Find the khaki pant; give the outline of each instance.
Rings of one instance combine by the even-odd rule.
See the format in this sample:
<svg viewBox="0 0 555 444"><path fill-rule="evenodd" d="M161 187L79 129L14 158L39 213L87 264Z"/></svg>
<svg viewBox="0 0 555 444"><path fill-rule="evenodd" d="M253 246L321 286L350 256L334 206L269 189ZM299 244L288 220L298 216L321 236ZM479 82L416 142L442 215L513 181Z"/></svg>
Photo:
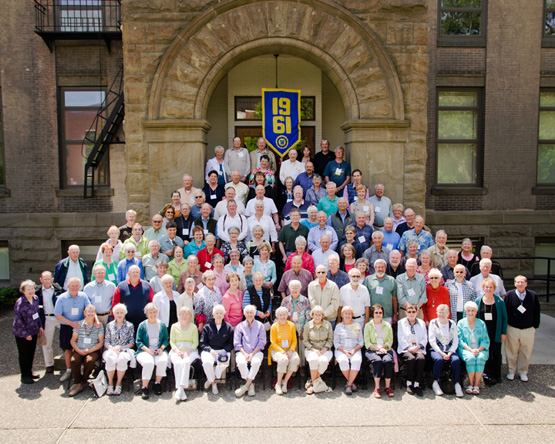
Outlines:
<svg viewBox="0 0 555 444"><path fill-rule="evenodd" d="M527 329L520 329L509 326L507 328L507 335L505 343L505 349L509 374L522 373L526 374L528 370L530 358L532 353L535 335L535 329L531 327Z"/></svg>
<svg viewBox="0 0 555 444"><path fill-rule="evenodd" d="M293 352L290 359L287 358L286 354L282 353L272 350L271 353L271 357L277 364L277 373L286 373L287 371L291 371L296 372L299 366L300 360L299 356L297 352Z"/></svg>

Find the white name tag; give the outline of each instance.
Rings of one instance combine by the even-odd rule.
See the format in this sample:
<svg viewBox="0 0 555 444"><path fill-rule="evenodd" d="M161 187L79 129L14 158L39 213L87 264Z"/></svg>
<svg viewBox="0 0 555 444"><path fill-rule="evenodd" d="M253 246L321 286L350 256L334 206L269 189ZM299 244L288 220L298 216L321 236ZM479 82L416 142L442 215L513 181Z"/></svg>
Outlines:
<svg viewBox="0 0 555 444"><path fill-rule="evenodd" d="M111 281L117 280L116 279L115 274L112 273L108 275L108 279Z"/></svg>
<svg viewBox="0 0 555 444"><path fill-rule="evenodd" d="M342 169L340 168L336 168L335 173L335 175L340 176L342 173Z"/></svg>
<svg viewBox="0 0 555 444"><path fill-rule="evenodd" d="M209 230L207 229L204 230L204 235L206 236L209 232Z"/></svg>
<svg viewBox="0 0 555 444"><path fill-rule="evenodd" d="M91 338L83 338L83 343L86 344L90 344L92 343Z"/></svg>
<svg viewBox="0 0 555 444"><path fill-rule="evenodd" d="M363 211L365 212L369 211L369 206L365 206L367 205L363 206Z"/></svg>
<svg viewBox="0 0 555 444"><path fill-rule="evenodd" d="M410 297L411 297L415 296L415 292L414 289L410 288L409 288L407 292Z"/></svg>
<svg viewBox="0 0 555 444"><path fill-rule="evenodd" d="M381 208L376 206L374 209L375 213L381 213Z"/></svg>
<svg viewBox="0 0 555 444"><path fill-rule="evenodd" d="M526 312L526 308L524 306L520 305L517 309L520 313L524 314Z"/></svg>
<svg viewBox="0 0 555 444"><path fill-rule="evenodd" d="M94 300L95 303L101 303L102 301L102 296L98 295L95 295Z"/></svg>
<svg viewBox="0 0 555 444"><path fill-rule="evenodd" d="M377 345L382 345L384 344L383 337L378 337L377 340Z"/></svg>
<svg viewBox="0 0 555 444"><path fill-rule="evenodd" d="M138 251L137 251L135 255L136 257L140 258L142 257L142 253Z"/></svg>
<svg viewBox="0 0 555 444"><path fill-rule="evenodd" d="M241 150L238 154L239 159L240 158L244 157L244 154Z"/></svg>
<svg viewBox="0 0 555 444"><path fill-rule="evenodd" d="M189 235L189 229L187 228L183 228L182 231L182 235Z"/></svg>
<svg viewBox="0 0 555 444"><path fill-rule="evenodd" d="M204 268L211 268L212 266L213 265L209 262L205 262L204 266L206 267Z"/></svg>
<svg viewBox="0 0 555 444"><path fill-rule="evenodd" d="M201 283L199 283L197 287L198 287L199 290L203 288L205 286Z"/></svg>
<svg viewBox="0 0 555 444"><path fill-rule="evenodd" d="M71 310L71 314L72 316L76 316L80 313L79 312L78 308L72 308Z"/></svg>
<svg viewBox="0 0 555 444"><path fill-rule="evenodd" d="M292 202L293 199L289 198L287 199L287 203Z"/></svg>
<svg viewBox="0 0 555 444"><path fill-rule="evenodd" d="M286 338L286 340L282 340L282 348L287 349L285 348L289 348L289 342Z"/></svg>
<svg viewBox="0 0 555 444"><path fill-rule="evenodd" d="M392 250L393 250L393 245L391 244L387 244L386 247L387 249Z"/></svg>
<svg viewBox="0 0 555 444"><path fill-rule="evenodd" d="M219 176L220 175L223 175L223 171L218 171Z"/></svg>
<svg viewBox="0 0 555 444"><path fill-rule="evenodd" d="M382 287L376 287L376 294L382 295L384 290L384 288Z"/></svg>
<svg viewBox="0 0 555 444"><path fill-rule="evenodd" d="M292 319L293 321L297 321L298 319L298 312L294 311L296 312L293 312Z"/></svg>
<svg viewBox="0 0 555 444"><path fill-rule="evenodd" d="M489 321L493 320L493 314L491 313L484 313L484 319L487 321Z"/></svg>
<svg viewBox="0 0 555 444"><path fill-rule="evenodd" d="M331 235L332 234L331 230L327 230L324 232L328 235Z"/></svg>
<svg viewBox="0 0 555 444"><path fill-rule="evenodd" d="M216 199L217 197L217 195L215 194L211 194L210 197L210 199Z"/></svg>
<svg viewBox="0 0 555 444"><path fill-rule="evenodd" d="M365 241L365 236L360 236L358 239L360 243L364 243Z"/></svg>
<svg viewBox="0 0 555 444"><path fill-rule="evenodd" d="M34 313L32 316L32 319L35 320L39 318L39 314L38 313Z"/></svg>
<svg viewBox="0 0 555 444"><path fill-rule="evenodd" d="M409 344L410 343L414 345L416 345L416 339L417 339L415 334L410 334L408 337Z"/></svg>

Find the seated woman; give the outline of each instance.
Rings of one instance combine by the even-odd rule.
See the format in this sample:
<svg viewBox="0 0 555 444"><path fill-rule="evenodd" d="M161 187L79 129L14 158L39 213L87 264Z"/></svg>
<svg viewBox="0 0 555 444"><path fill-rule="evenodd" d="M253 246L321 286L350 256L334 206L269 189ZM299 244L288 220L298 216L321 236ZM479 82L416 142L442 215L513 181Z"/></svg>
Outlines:
<svg viewBox="0 0 555 444"><path fill-rule="evenodd" d="M221 250L224 254L224 259L225 263L228 263L230 259L230 252L233 250L237 250L240 254L241 259L249 254L246 245L243 241L238 241L238 237L240 233L239 228L233 226L228 229L230 241L228 242L224 242L221 247Z"/></svg>
<svg viewBox="0 0 555 444"><path fill-rule="evenodd" d="M275 284L277 280L277 272L275 263L270 259L270 254L272 250L269 242L263 241L258 249L260 254L259 258L254 260L254 264L253 271L262 273L264 277L264 284L268 289L272 289Z"/></svg>
<svg viewBox="0 0 555 444"><path fill-rule="evenodd" d="M385 380L385 391L388 397L394 397L394 393L390 386L391 379L393 375L393 369L394 363L392 347L393 341L393 331L391 326L388 322L383 321L384 309L382 305L378 304L374 304L371 308L371 314L372 318L366 325L364 331L364 339L366 350L365 356L372 365L374 381L375 383L374 397L381 398L380 381L383 372Z"/></svg>
<svg viewBox="0 0 555 444"><path fill-rule="evenodd" d="M135 334L133 324L126 320L127 309L124 304L119 303L114 306L112 310L114 320L108 323L106 327L103 358L105 362L105 368L108 381L107 395L121 395L122 389L122 381L128 366L135 368L136 366L135 354L133 348L135 344ZM116 371L117 369L117 378L115 388L113 382Z"/></svg>
<svg viewBox="0 0 555 444"><path fill-rule="evenodd" d="M307 243L307 239L303 236L296 236L295 243L296 251L286 258L285 272L292 268L291 262L293 257L297 256L301 256L302 260L302 268L307 269L313 276L315 271L315 265L314 260L310 254L306 251Z"/></svg>
<svg viewBox="0 0 555 444"><path fill-rule="evenodd" d="M229 273L230 272L234 272L239 274L243 274L245 269L243 265L242 265L240 261L241 257L239 250L231 250L229 254L229 263L224 266L224 270Z"/></svg>
<svg viewBox="0 0 555 444"><path fill-rule="evenodd" d="M254 261L252 257L246 256L243 260L244 271L240 278L240 288L243 293L250 287L254 284L252 280L253 276L252 270L254 265Z"/></svg>
<svg viewBox="0 0 555 444"><path fill-rule="evenodd" d="M174 285L174 280L173 276L166 274L161 278L162 290L154 295L153 302L158 309L158 319L162 321L166 326L170 326L177 322L178 317L177 314L177 302L179 297L179 293L172 289Z"/></svg>
<svg viewBox="0 0 555 444"><path fill-rule="evenodd" d="M243 297L243 308L249 305L254 305L257 309L256 319L265 324L265 327L269 327L270 318L272 307L271 293L268 287L264 286L264 275L260 272L255 272L253 275L253 286L248 287Z"/></svg>
<svg viewBox="0 0 555 444"><path fill-rule="evenodd" d="M305 386L307 394L317 393L327 391L328 387L320 377L326 370L333 355L331 349L333 342L333 330L330 322L324 319L324 312L323 308L319 306L314 306L311 311L311 316L312 320L305 325L303 333L303 343L306 351L305 354L306 360L309 364L311 380L307 382Z"/></svg>
<svg viewBox="0 0 555 444"><path fill-rule="evenodd" d="M222 304L226 312L224 320L234 328L243 320L243 308L242 304L243 298L243 293L239 288L240 281L238 273L232 271L227 274L226 278L229 288L222 298Z"/></svg>
<svg viewBox="0 0 555 444"><path fill-rule="evenodd" d="M85 389L87 381L101 355L100 351L104 344L104 328L102 324L96 322L96 310L94 305L90 304L85 307L84 311L85 319L82 321L79 329L74 329L70 343L73 349L71 357L71 369L74 384L70 387L69 396L74 396ZM83 365L83 373L80 372Z"/></svg>
<svg viewBox="0 0 555 444"><path fill-rule="evenodd" d="M344 244L341 248L341 254L340 269L348 274L351 269L355 267L356 260L356 256L355 248L350 244Z"/></svg>
<svg viewBox="0 0 555 444"><path fill-rule="evenodd" d="M437 311L437 307L442 304L446 304L449 308L450 301L449 290L442 284L443 280L441 272L436 268L432 268L428 273L428 277L430 284L426 286L427 302L423 304L422 308L424 320L428 328L429 323L438 316ZM450 318L450 313L448 313L448 317Z"/></svg>
<svg viewBox="0 0 555 444"><path fill-rule="evenodd" d="M157 270L158 274L151 279L149 283L152 289L154 294L158 293L162 290L163 286L161 281L162 277L166 275L168 270L168 264L164 259L160 259L156 261L155 266Z"/></svg>
<svg viewBox="0 0 555 444"><path fill-rule="evenodd" d="M120 231L118 227L113 225L107 230L108 240L100 245L96 258L96 261L100 261L103 257L103 252L102 247L106 245L110 245L113 250L113 255L117 258L119 258L120 253L123 243L119 238L120 234Z"/></svg>
<svg viewBox="0 0 555 444"><path fill-rule="evenodd" d="M488 359L489 353L490 341L486 325L481 319L477 319L478 307L476 303L472 301L467 301L465 305L466 318L461 319L457 324L459 344L458 347L459 356L465 363L470 385L466 389L466 393L478 395L480 393L479 384L481 379L485 364Z"/></svg>
<svg viewBox="0 0 555 444"><path fill-rule="evenodd" d="M225 310L222 304L218 304L213 307L212 318L210 322L206 324L202 331L200 338L201 358L203 367L207 380L204 387L207 389L212 386L212 394L218 394L216 379L220 379L222 373L229 367L230 353L233 347L233 331L230 325L224 321Z"/></svg>
<svg viewBox="0 0 555 444"><path fill-rule="evenodd" d="M212 270L207 270L203 275L202 279L204 285L198 292L194 307L195 317L199 332L201 332L205 324L209 323L212 319L213 307L222 303L222 295L218 287L215 286L216 276Z"/></svg>
<svg viewBox="0 0 555 444"><path fill-rule="evenodd" d="M174 367L176 391L174 397L176 401L183 401L187 399L185 389L189 387L190 367L192 362L199 358L197 350L199 342L198 330L192 321L193 313L189 306L184 306L179 309L178 316L179 321L172 325L170 335L170 345L171 349L169 357Z"/></svg>
<svg viewBox="0 0 555 444"><path fill-rule="evenodd" d="M418 307L409 303L406 308L405 312L407 317L398 321L398 345L397 352L402 357L406 364L407 382L407 392L419 396L424 396L420 385L425 364L425 359L427 340L428 335L424 321L420 319L417 319Z"/></svg>
<svg viewBox="0 0 555 444"><path fill-rule="evenodd" d="M457 397L462 397L464 396L460 382L460 360L457 353L458 343L458 333L456 323L449 319L450 308L448 304L443 303L437 306L437 318L430 322L428 332L431 351L431 358L433 362L433 371L434 381L432 386L434 393L438 396L444 395L440 385L440 376L444 363L450 362L453 375L455 382L455 392Z"/></svg>
<svg viewBox="0 0 555 444"><path fill-rule="evenodd" d="M224 260L223 256L219 254L215 254L212 259L212 268L216 277L215 285L220 291L223 296L229 287L226 278L228 272L224 268Z"/></svg>
<svg viewBox="0 0 555 444"><path fill-rule="evenodd" d="M256 311L256 307L252 305L247 305L243 311L246 319L237 325L234 334L234 346L236 353L236 363L241 375L242 379L246 381L245 384L238 388L235 392L237 397L242 397L248 390L248 396L255 396L254 380L258 372L263 360L263 351L266 344L266 332L263 324L255 319Z"/></svg>
<svg viewBox="0 0 555 444"><path fill-rule="evenodd" d="M117 286L118 283L117 278L117 268L118 264L116 261L112 260L115 250L112 246L107 244L103 244L100 248L101 254L102 252L102 257L94 263L93 268L97 265L103 265L106 271L106 279L111 282ZM115 257L119 257L119 250L117 256ZM91 278L94 279L94 276ZM117 240L121 243L121 241ZM118 231L119 234L119 228Z"/></svg>
<svg viewBox="0 0 555 444"><path fill-rule="evenodd" d="M184 286L184 290L182 294L178 297L177 302L177 313L184 306L188 307L192 310L194 310L194 306L197 295L195 291L196 287L196 281L191 277L185 279Z"/></svg>
<svg viewBox="0 0 555 444"><path fill-rule="evenodd" d="M154 388L154 393L158 396L162 394L161 380L166 376L166 371L168 363L168 358L167 349L169 346L169 337L167 328L165 324L157 318L158 312L157 306L153 303L148 303L143 310L147 318L140 323L137 331L136 340L137 349L136 354L136 360L142 367L142 382L141 395L144 400L149 399L149 390L148 386L155 366L156 366L156 374Z"/></svg>
<svg viewBox="0 0 555 444"><path fill-rule="evenodd" d="M296 351L297 343L297 336L294 324L287 320L288 316L288 310L284 307L279 307L275 312L277 320L272 326L270 332L270 345L269 349L268 364L271 365L272 358L277 364L277 381L275 385L276 394L282 395L288 391L287 386L289 380L293 373L297 371L300 361L299 355Z"/></svg>
<svg viewBox="0 0 555 444"><path fill-rule="evenodd" d="M353 308L347 305L343 307L341 314L342 316L342 322L336 325L333 340L335 348L335 358L341 370L347 381L345 391L348 396L358 389L354 383L360 369L362 362L362 355L361 351L363 344L363 333L360 324L353 322Z"/></svg>

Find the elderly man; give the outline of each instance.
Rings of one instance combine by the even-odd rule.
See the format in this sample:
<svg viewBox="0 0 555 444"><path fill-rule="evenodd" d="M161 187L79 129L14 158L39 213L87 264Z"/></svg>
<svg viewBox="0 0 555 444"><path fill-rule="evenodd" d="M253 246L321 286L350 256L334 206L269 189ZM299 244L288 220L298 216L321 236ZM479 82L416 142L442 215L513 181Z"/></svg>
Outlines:
<svg viewBox="0 0 555 444"><path fill-rule="evenodd" d="M156 214L151 218L152 227L146 230L143 236L150 241L154 240L158 241L167 234L165 228L162 226L163 220L162 216L160 214Z"/></svg>
<svg viewBox="0 0 555 444"><path fill-rule="evenodd" d="M139 267L140 273L141 278L144 279L144 272L142 264L142 261L135 256L135 246L132 244L126 244L122 250L125 256L118 264L117 269L117 280L118 284L123 281L126 280L129 269L131 266L135 265Z"/></svg>
<svg viewBox="0 0 555 444"><path fill-rule="evenodd" d="M233 147L227 150L224 157L224 167L226 174L232 176L234 171L238 171L240 174L240 180L244 183L248 177L248 176L251 171L251 164L248 149L241 147L241 138L237 136L233 138Z"/></svg>
<svg viewBox="0 0 555 444"><path fill-rule="evenodd" d="M96 265L93 269L93 275L95 279L84 287L84 292L95 307L98 320L106 327L111 310L113 297L116 287L113 283L106 279L106 269L101 265Z"/></svg>
<svg viewBox="0 0 555 444"><path fill-rule="evenodd" d="M53 284L53 274L49 271L43 271L40 278L41 285L37 287L36 294L38 296L40 309L39 313L44 329L46 344L42 346L45 365L46 369L46 373L54 373L54 356L52 347L55 330L60 325L59 321L55 318L54 310L57 299L62 292L62 288L57 284Z"/></svg>
<svg viewBox="0 0 555 444"><path fill-rule="evenodd" d="M325 178L326 183L333 182L337 185L337 193L342 193L347 184L351 182L351 167L350 163L344 160L344 149L342 146L338 146L335 151L335 159L329 162L326 167L323 174Z"/></svg>
<svg viewBox="0 0 555 444"><path fill-rule="evenodd" d="M372 233L372 237L373 245L365 251L364 250L363 257L369 261L370 267L369 273L371 274L375 271L373 266L374 262L378 259L383 259L387 263L389 260L390 250L383 247L383 235L381 231L376 231Z"/></svg>
<svg viewBox="0 0 555 444"><path fill-rule="evenodd" d="M250 164L252 169L261 168L260 161L261 156L265 155L269 158L268 168L275 172L276 170L276 161L275 156L273 152L267 148L266 140L262 137L259 137L257 141L257 150L250 152Z"/></svg>
<svg viewBox="0 0 555 444"><path fill-rule="evenodd" d="M237 213L245 215L245 207L242 201L236 198L237 193L235 187L228 187L225 192L225 196L223 200L217 204L213 215L214 219L218 220L221 216L227 213L227 200L235 200L237 204Z"/></svg>
<svg viewBox="0 0 555 444"><path fill-rule="evenodd" d="M435 245L429 247L426 251L430 254L431 260L431 266L439 269L447 264L447 255L449 250L446 245L447 241L447 233L443 230L437 230L435 237Z"/></svg>
<svg viewBox="0 0 555 444"><path fill-rule="evenodd" d="M293 280L297 280L301 282L301 295L307 296L308 286L313 280L313 275L307 270L302 268L302 257L297 255L292 257L291 262L291 268L283 274L279 285L278 290L281 293L282 299L290 294L289 283Z"/></svg>
<svg viewBox="0 0 555 444"><path fill-rule="evenodd" d="M136 212L131 209L126 212L125 216L126 220L126 224L119 227L120 234L119 239L123 242L132 236L132 228L136 221Z"/></svg>
<svg viewBox="0 0 555 444"><path fill-rule="evenodd" d="M386 274L386 262L382 259L377 259L373 265L375 273L367 277L364 281L364 286L368 289L370 296L370 305L379 304L383 306L384 310L384 320L391 324L397 322L398 318L398 287L395 278Z"/></svg>
<svg viewBox="0 0 555 444"><path fill-rule="evenodd" d="M126 320L130 322L134 325L135 331L137 331L139 324L146 319L144 308L153 298L153 291L149 283L141 279L141 269L137 266L130 266L128 273L128 278L117 285L112 301L112 308L119 303L123 303L127 308Z"/></svg>
<svg viewBox="0 0 555 444"><path fill-rule="evenodd" d="M399 249L404 253L406 252L406 243L411 239L415 239L418 243L418 254L434 245L434 241L432 235L428 231L424 230L425 219L421 216L416 216L414 220L414 229L408 231L403 234L400 241L399 245Z"/></svg>
<svg viewBox="0 0 555 444"><path fill-rule="evenodd" d="M533 347L536 329L540 326L540 304L536 293L526 289L527 285L527 277L520 275L515 277L514 282L516 288L508 292L504 300L507 309L508 321L505 349L507 359L508 371L506 376L508 380L513 380L517 372L522 382L527 382L528 378L527 374Z"/></svg>
<svg viewBox="0 0 555 444"><path fill-rule="evenodd" d="M387 217L393 217L392 204L391 200L387 197L384 194L385 189L383 184L375 184L375 194L371 196L369 200L374 206L374 229L382 229L384 225L384 219Z"/></svg>
<svg viewBox="0 0 555 444"><path fill-rule="evenodd" d="M89 282L86 262L80 257L80 250L78 245L70 245L68 249L68 256L57 263L54 272L54 282L66 291L68 289L67 285L70 278L75 277L79 279L81 283L80 290Z"/></svg>
<svg viewBox="0 0 555 444"><path fill-rule="evenodd" d="M282 254L283 262L286 263L288 256L296 251L296 241L299 236L303 236L306 244L306 239L309 234L309 228L300 223L301 217L301 211L294 207L289 214L290 223L284 226L278 235L279 247Z"/></svg>
<svg viewBox="0 0 555 444"><path fill-rule="evenodd" d="M324 211L328 218L332 214L338 210L337 201L338 203L338 198L336 195L337 187L334 182L328 182L326 185L326 191L327 195L323 198L318 201L317 207L319 211Z"/></svg>
<svg viewBox="0 0 555 444"><path fill-rule="evenodd" d="M156 240L151 240L149 243L149 253L145 255L142 259L142 261L145 279L149 282L153 277L157 276L158 273L155 265L158 260L163 260L167 263L170 261L167 255L160 253L160 243Z"/></svg>
<svg viewBox="0 0 555 444"><path fill-rule="evenodd" d="M417 265L416 259L410 257L405 264L406 272L396 278L398 289L398 298L400 311L399 316L400 319L406 317L405 311L407 304L413 304L418 306L418 318L423 320L423 313L421 309L422 305L427 302L426 287L426 283L423 275L416 273Z"/></svg>
<svg viewBox="0 0 555 444"><path fill-rule="evenodd" d="M84 318L84 308L92 302L85 293L80 291L81 285L81 281L76 277L69 277L67 284L67 291L59 296L56 302L54 310L55 317L60 323L60 347L64 352L66 371L61 374L60 381L64 382L69 380L71 376L71 356L73 348L70 343L73 334L73 330L81 328L81 322Z"/></svg>
<svg viewBox="0 0 555 444"><path fill-rule="evenodd" d="M491 273L492 263L491 259L485 259L481 259L479 263L480 270L480 274L471 278L470 281L479 296L483 296L484 292L482 288L482 282L488 277L494 280L496 287L494 294L504 299L506 292L503 282L500 277L496 275Z"/></svg>
<svg viewBox="0 0 555 444"><path fill-rule="evenodd" d="M401 253L397 250L392 250L389 255L389 260L387 264L386 270L386 274L394 278L394 280L398 276L406 272L405 266L400 263L402 258Z"/></svg>
<svg viewBox="0 0 555 444"><path fill-rule="evenodd" d="M229 242L230 238L228 232L229 228L236 227L240 232L238 237L238 241L244 241L248 234L248 222L245 216L237 213L237 203L233 200L227 200L227 209L228 213L222 216L217 223L217 230L220 239L224 242Z"/></svg>
<svg viewBox="0 0 555 444"><path fill-rule="evenodd" d="M245 183L241 182L241 172L238 170L233 170L231 176L231 181L225 185L226 191L230 188L233 188L235 192L235 196L230 197L235 199L243 205L245 204L248 196L249 191L249 187ZM227 193L225 198L228 198Z"/></svg>
<svg viewBox="0 0 555 444"><path fill-rule="evenodd" d="M384 228L382 232L383 236L384 236L383 243L387 249L391 251L396 250L400 241L400 235L394 231L394 222L393 218L388 217L384 219Z"/></svg>
<svg viewBox="0 0 555 444"><path fill-rule="evenodd" d="M458 252L452 249L448 251L446 256L447 264L443 266L440 270L445 282L447 282L450 280L455 279L454 269L457 264L458 258ZM467 268L463 265L465 272L464 279L469 280L470 278L470 273Z"/></svg>
<svg viewBox="0 0 555 444"><path fill-rule="evenodd" d="M201 274L208 270L213 270L212 262L214 255L218 254L222 256L222 258L226 256L224 254L220 249L215 248L216 242L216 238L213 234L208 234L205 238L206 247L197 253L197 257L199 261Z"/></svg>
<svg viewBox="0 0 555 444"><path fill-rule="evenodd" d="M254 206L257 201L262 201L264 204L264 215L273 217L274 221L276 225L276 229L279 231L281 227L279 223L278 211L274 201L272 199L265 197L265 189L263 185L257 185L255 188L256 197L248 202L246 207L245 216L250 217L255 214L255 210Z"/></svg>
<svg viewBox="0 0 555 444"><path fill-rule="evenodd" d="M308 213L309 203L303 200L303 190L301 186L298 185L293 188L293 200L285 204L282 210L281 215L282 220L281 221L282 227L290 223L290 212L294 209L298 209L301 214L301 219L308 219Z"/></svg>
<svg viewBox="0 0 555 444"><path fill-rule="evenodd" d="M349 282L340 288L340 301L338 309L337 323L341 323L341 313L343 307L350 306L353 310L353 321L358 322L363 332L366 323L370 317L370 295L368 289L361 283L362 273L355 267L350 270L348 276Z"/></svg>
<svg viewBox="0 0 555 444"><path fill-rule="evenodd" d="M181 205L181 210L179 216L173 220L176 224L177 231L177 235L184 241L184 245L188 245L193 238L192 230L194 226L194 220L195 220L191 214L190 208L190 204L186 203Z"/></svg>
<svg viewBox="0 0 555 444"><path fill-rule="evenodd" d="M485 245L480 248L480 255L481 259L490 259L492 263L492 267L491 272L500 277L503 281L503 275L502 268L499 262L492 259L493 251L491 247ZM479 262L475 262L472 266L470 273L472 277L478 275L480 272Z"/></svg>
<svg viewBox="0 0 555 444"><path fill-rule="evenodd" d="M367 250L369 248L372 241L372 235L374 231L373 227L367 223L367 219L364 212L358 212L356 215L355 233L355 237L358 241L363 251Z"/></svg>
<svg viewBox="0 0 555 444"><path fill-rule="evenodd" d="M135 223L132 230L132 236L124 242L120 251L120 255L119 260L123 259L125 255L124 256L123 250L126 244L132 244L135 248L135 253L136 257L140 259L149 252L148 245L148 239L143 235L143 231L142 227L139 223Z"/></svg>
<svg viewBox="0 0 555 444"><path fill-rule="evenodd" d="M314 227L309 231L308 238L308 246L309 250L313 252L320 247L319 243L322 236L326 235L330 238L331 242L331 247L334 251L336 249L338 244L338 240L336 232L331 227L327 226L328 215L323 211L319 211L317 216L318 226Z"/></svg>
<svg viewBox="0 0 555 444"><path fill-rule="evenodd" d="M469 301L475 301L477 294L473 286L465 278L467 271L466 267L461 264L454 265L454 279L447 281L445 285L449 292L451 319L457 323L466 315L464 305Z"/></svg>
<svg viewBox="0 0 555 444"><path fill-rule="evenodd" d="M347 226L355 224L355 217L349 213L348 208L348 200L343 197L337 199L338 211L330 215L328 219L327 224L332 227L335 231L337 235L338 240L342 240L344 236L344 231Z"/></svg>
<svg viewBox="0 0 555 444"><path fill-rule="evenodd" d="M212 210L211 206L206 203L201 206L201 214L199 218L195 219L194 226L200 226L203 230L205 236L210 233L218 238L217 220L211 216ZM227 206L228 200L225 201L226 211L224 214L227 214Z"/></svg>
<svg viewBox="0 0 555 444"><path fill-rule="evenodd" d="M316 173L323 177L324 172L328 163L335 159L335 153L329 150L329 140L323 139L320 144L321 151L315 154L314 159L314 165Z"/></svg>
<svg viewBox="0 0 555 444"><path fill-rule="evenodd" d="M174 254L174 248L177 246L184 247L184 243L182 239L177 236L177 227L176 222L170 221L166 226L167 235L163 237L160 241L160 248L163 254L167 256L172 261Z"/></svg>
<svg viewBox="0 0 555 444"><path fill-rule="evenodd" d="M324 265L328 270L328 260L331 255L336 255L335 251L330 248L331 244L331 240L330 236L325 234L326 235L321 236L320 241L320 247L312 252L312 257L316 266L320 265Z"/></svg>
<svg viewBox="0 0 555 444"><path fill-rule="evenodd" d="M313 185L314 170L314 166L313 162L309 161L305 165L305 172L299 174L295 180L295 186L301 186L303 190L304 197L308 191Z"/></svg>
<svg viewBox="0 0 555 444"><path fill-rule="evenodd" d="M180 275L177 285L177 290L181 295L185 290L185 282L188 278L192 278L195 282L195 292L197 292L203 287L202 278L202 274L200 271L199 263L198 259L196 255L191 254L187 258L187 263L188 269Z"/></svg>
<svg viewBox="0 0 555 444"><path fill-rule="evenodd" d="M349 277L347 273L339 269L340 262L340 258L337 254L333 254L328 257L328 271L327 278L332 281L335 282L340 289L345 285L349 284Z"/></svg>
<svg viewBox="0 0 555 444"><path fill-rule="evenodd" d="M401 236L405 233L404 232L408 231L414 228L414 220L416 216L416 213L411 208L407 208L404 213L405 222L404 222L400 224L396 227L395 231Z"/></svg>
<svg viewBox="0 0 555 444"><path fill-rule="evenodd" d="M202 190L198 189L197 190L194 194L195 204L190 207L191 215L195 221L197 219L201 216L201 210L202 206L206 203L206 196L205 194ZM213 215L213 209L211 205L209 204L211 208L211 215Z"/></svg>
<svg viewBox="0 0 555 444"><path fill-rule="evenodd" d="M321 306L324 311L324 317L335 326L335 322L337 318L337 312L340 301L340 296L339 289L335 283L326 278L327 270L325 266L321 265L316 267L316 273L317 279L310 283L308 287L308 298L310 303L311 309L317 306Z"/></svg>
<svg viewBox="0 0 555 444"><path fill-rule="evenodd" d="M177 190L181 196L181 203L189 203L190 205L194 205L195 201L194 197L197 190L197 188L193 187L193 179L191 175L185 174L182 179L183 187Z"/></svg>

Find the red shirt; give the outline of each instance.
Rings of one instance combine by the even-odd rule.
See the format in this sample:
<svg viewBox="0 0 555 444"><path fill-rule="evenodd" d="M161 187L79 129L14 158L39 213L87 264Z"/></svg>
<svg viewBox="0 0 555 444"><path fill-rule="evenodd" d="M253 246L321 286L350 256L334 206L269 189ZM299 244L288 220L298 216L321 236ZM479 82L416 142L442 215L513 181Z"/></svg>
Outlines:
<svg viewBox="0 0 555 444"><path fill-rule="evenodd" d="M437 307L441 304L445 304L450 307L450 303L449 292L447 288L441 285L435 290L429 285L426 287L427 301L422 307L424 319L425 322L428 323L432 320L437 318ZM449 309L449 318L451 318L450 308Z"/></svg>
<svg viewBox="0 0 555 444"><path fill-rule="evenodd" d="M197 252L197 256L199 263L200 267L200 271L203 273L208 270L213 270L212 261L214 255L218 254L225 258L224 254L221 250L214 248L212 254L208 253L207 247Z"/></svg>
<svg viewBox="0 0 555 444"><path fill-rule="evenodd" d="M308 270L313 276L315 272L315 266L314 261L311 255L310 255L305 251L302 256L302 268ZM299 255L295 252L289 256L286 263L285 270L286 271L287 271L292 268L291 263L292 258Z"/></svg>

